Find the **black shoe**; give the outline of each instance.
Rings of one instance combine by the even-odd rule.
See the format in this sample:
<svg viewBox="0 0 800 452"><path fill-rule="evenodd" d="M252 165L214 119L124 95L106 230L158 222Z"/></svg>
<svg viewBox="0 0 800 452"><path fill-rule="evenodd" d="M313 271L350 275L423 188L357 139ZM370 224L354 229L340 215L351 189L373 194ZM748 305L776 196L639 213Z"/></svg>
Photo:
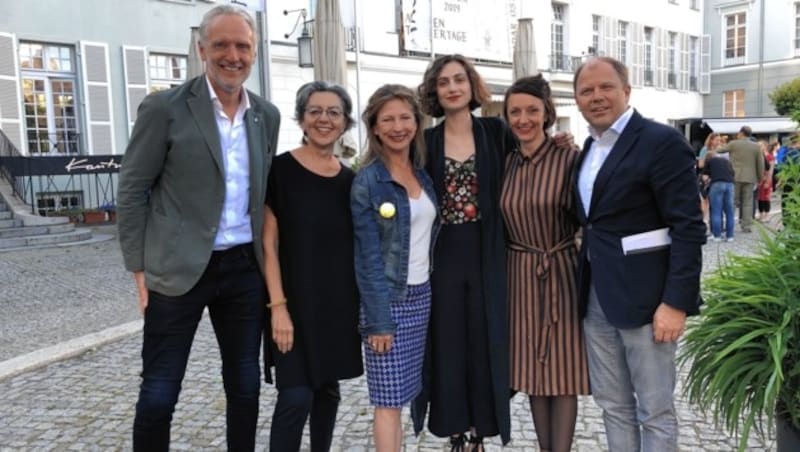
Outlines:
<svg viewBox="0 0 800 452"><path fill-rule="evenodd" d="M470 452L484 452L485 450L483 443L483 437L470 435L468 442L469 442L470 446Z"/></svg>
<svg viewBox="0 0 800 452"><path fill-rule="evenodd" d="M467 440L466 435L462 433L462 434L455 436L450 436L450 443L451 447L450 452L466 452L465 445Z"/></svg>

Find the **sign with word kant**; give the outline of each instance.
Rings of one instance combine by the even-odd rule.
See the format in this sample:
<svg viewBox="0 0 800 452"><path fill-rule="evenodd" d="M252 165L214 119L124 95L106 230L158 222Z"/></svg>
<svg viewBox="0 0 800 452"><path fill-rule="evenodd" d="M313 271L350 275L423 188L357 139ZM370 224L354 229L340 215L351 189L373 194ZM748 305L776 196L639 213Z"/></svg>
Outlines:
<svg viewBox="0 0 800 452"><path fill-rule="evenodd" d="M31 175L66 175L89 174L117 173L121 167L121 155L115 155L95 156L81 155L79 156L62 156L56 157L46 156L24 157L4 157L2 162L4 167L14 176Z"/></svg>
<svg viewBox="0 0 800 452"><path fill-rule="evenodd" d="M430 28L433 24L433 49L436 54L445 54L458 53L470 58L495 61L511 62L513 57L513 36L517 26L518 0L402 0L403 40L405 50L429 53L431 37ZM430 18L432 9L433 22Z"/></svg>

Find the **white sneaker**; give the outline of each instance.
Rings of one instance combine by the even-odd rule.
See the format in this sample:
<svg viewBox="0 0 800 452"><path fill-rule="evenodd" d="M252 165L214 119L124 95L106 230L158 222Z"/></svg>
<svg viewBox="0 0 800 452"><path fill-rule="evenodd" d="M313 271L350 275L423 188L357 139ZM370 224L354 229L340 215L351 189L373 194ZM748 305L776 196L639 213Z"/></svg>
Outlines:
<svg viewBox="0 0 800 452"><path fill-rule="evenodd" d="M712 237L712 241L715 242L722 242L723 239L720 237Z"/></svg>
<svg viewBox="0 0 800 452"><path fill-rule="evenodd" d="M728 237L726 240L726 242L731 243L729 242L734 242L734 238L732 237Z"/></svg>

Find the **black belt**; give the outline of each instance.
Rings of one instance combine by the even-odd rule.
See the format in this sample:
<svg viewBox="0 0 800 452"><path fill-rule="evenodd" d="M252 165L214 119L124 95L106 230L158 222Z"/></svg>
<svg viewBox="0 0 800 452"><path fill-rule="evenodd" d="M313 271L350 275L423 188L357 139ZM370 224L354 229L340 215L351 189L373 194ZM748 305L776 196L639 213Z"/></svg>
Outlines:
<svg viewBox="0 0 800 452"><path fill-rule="evenodd" d="M250 242L242 244L236 245L226 249L222 250L214 250L212 253L212 258L220 258L226 256L238 254L250 257L254 257L254 251L253 242Z"/></svg>

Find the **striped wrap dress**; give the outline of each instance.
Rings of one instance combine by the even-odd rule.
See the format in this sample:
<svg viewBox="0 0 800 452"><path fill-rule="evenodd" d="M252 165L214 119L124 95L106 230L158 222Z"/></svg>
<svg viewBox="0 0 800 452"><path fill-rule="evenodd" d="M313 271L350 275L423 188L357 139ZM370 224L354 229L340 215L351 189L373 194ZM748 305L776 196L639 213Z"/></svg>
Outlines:
<svg viewBox="0 0 800 452"><path fill-rule="evenodd" d="M557 149L553 140L549 136L529 158L517 150L507 155L504 181L501 197L501 208L508 235L507 263L510 345L510 382L512 389L534 396L556 396L589 394L590 388L583 334L579 316L576 277L578 253L574 239L578 226L574 216L574 202L573 189L575 183L577 151L566 151Z"/></svg>

